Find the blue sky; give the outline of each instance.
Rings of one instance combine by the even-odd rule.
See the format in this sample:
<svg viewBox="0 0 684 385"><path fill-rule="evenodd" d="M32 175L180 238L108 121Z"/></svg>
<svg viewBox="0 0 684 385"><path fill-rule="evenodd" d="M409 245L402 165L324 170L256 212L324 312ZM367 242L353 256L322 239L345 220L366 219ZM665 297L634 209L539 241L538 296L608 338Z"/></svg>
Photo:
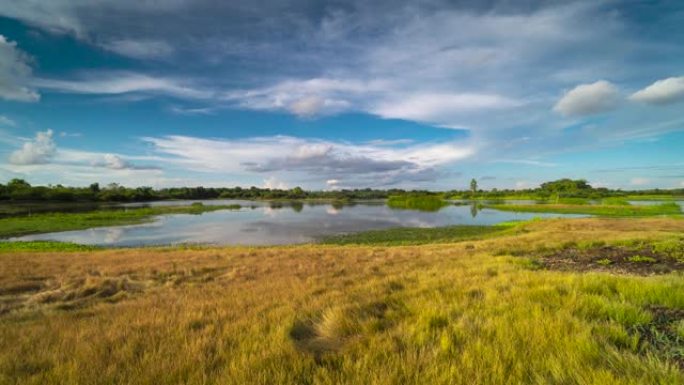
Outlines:
<svg viewBox="0 0 684 385"><path fill-rule="evenodd" d="M465 188L473 177L485 188L524 188L561 177L585 178L595 186L632 189L684 187L684 5L679 1L318 1L100 0L0 0L0 181L21 177L35 184L87 185L93 182L161 187L182 185L288 187L331 189L363 187L448 189Z"/></svg>

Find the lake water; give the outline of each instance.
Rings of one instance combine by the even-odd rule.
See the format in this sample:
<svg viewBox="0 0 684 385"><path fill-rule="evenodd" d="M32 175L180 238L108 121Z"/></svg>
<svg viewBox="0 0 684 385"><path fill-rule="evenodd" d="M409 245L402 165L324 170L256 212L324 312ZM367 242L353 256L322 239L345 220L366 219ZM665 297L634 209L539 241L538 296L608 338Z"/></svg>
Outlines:
<svg viewBox="0 0 684 385"><path fill-rule="evenodd" d="M324 236L368 230L398 227L432 227L452 225L490 225L506 221L525 220L537 217L582 217L582 215L572 215L506 212L487 209L479 210L470 205L452 205L435 212L390 209L382 202L368 202L345 205L298 203L278 203L226 200L203 201L204 204L242 204L242 208L238 210L223 210L203 213L199 215L181 214L158 216L153 222L137 225L95 228L84 230L42 234L14 238L10 240L49 240L111 246L137 246L186 243L263 245L305 243L315 241ZM146 205L169 205L190 204L191 201L165 201L142 204L129 204L124 206L131 207Z"/></svg>

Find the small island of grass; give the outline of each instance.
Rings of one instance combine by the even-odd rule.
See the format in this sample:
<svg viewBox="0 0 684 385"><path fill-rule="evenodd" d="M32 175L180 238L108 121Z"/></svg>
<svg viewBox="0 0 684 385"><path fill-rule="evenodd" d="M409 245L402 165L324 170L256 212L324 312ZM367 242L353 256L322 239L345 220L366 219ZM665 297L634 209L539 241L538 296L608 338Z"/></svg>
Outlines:
<svg viewBox="0 0 684 385"><path fill-rule="evenodd" d="M404 195L396 195L390 196L387 200L387 206L394 209L404 209L426 211L437 211L449 204L443 200L440 196L423 194L406 194Z"/></svg>

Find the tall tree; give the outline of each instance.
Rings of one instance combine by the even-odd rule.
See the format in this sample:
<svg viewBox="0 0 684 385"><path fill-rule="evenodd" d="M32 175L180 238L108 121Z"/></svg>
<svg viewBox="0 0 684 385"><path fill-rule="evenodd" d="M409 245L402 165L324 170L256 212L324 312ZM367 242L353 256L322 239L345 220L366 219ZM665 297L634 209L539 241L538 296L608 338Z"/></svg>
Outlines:
<svg viewBox="0 0 684 385"><path fill-rule="evenodd" d="M472 178L470 184L470 189L472 194L474 194L477 192L478 186L476 179Z"/></svg>

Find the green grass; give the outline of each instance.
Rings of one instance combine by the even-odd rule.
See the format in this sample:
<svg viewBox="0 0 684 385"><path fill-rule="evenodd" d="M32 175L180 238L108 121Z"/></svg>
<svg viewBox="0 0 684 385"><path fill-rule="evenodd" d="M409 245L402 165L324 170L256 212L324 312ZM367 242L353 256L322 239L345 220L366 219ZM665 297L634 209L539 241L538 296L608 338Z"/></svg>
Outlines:
<svg viewBox="0 0 684 385"><path fill-rule="evenodd" d="M548 213L571 214L581 214L612 217L634 217L647 216L670 215L681 215L681 209L676 203L671 202L655 205L631 205L627 206L623 205L578 205L556 204L527 205L499 204L485 205L484 207L503 211L522 212Z"/></svg>
<svg viewBox="0 0 684 385"><path fill-rule="evenodd" d="M515 225L507 224L506 225L486 226L473 226L463 225L429 228L394 228L382 230L375 230L327 237L322 240L322 243L329 244L343 245L347 244L370 245L416 245L434 243L451 243L466 240L479 239L488 236L504 234Z"/></svg>
<svg viewBox="0 0 684 385"><path fill-rule="evenodd" d="M444 201L441 197L430 195L395 195L397 196L392 196L387 199L387 206L394 209L407 209L425 211L437 211L445 206L449 205L449 203Z"/></svg>
<svg viewBox="0 0 684 385"><path fill-rule="evenodd" d="M90 251L99 249L99 247L68 242L44 241L18 241L16 242L0 242L0 252L38 251Z"/></svg>
<svg viewBox="0 0 684 385"><path fill-rule="evenodd" d="M638 255L634 255L634 256L628 258L628 261L634 263L653 263L657 260L651 257Z"/></svg>
<svg viewBox="0 0 684 385"><path fill-rule="evenodd" d="M684 196L668 195L628 195L623 198L628 200L645 201L665 201L680 200L684 200Z"/></svg>
<svg viewBox="0 0 684 385"><path fill-rule="evenodd" d="M625 206L629 206L631 205L627 199L616 197L611 197L609 198L605 198L601 200L601 204L604 205L612 205Z"/></svg>
<svg viewBox="0 0 684 385"><path fill-rule="evenodd" d="M199 214L212 211L228 209L240 209L240 205L204 205L200 203L189 206L182 206L135 208L123 210L101 210L79 213L54 213L38 214L30 216L4 218L0 219L0 238L4 238L31 234L85 229L97 227L136 224L143 223L151 220L154 216L170 214Z"/></svg>

